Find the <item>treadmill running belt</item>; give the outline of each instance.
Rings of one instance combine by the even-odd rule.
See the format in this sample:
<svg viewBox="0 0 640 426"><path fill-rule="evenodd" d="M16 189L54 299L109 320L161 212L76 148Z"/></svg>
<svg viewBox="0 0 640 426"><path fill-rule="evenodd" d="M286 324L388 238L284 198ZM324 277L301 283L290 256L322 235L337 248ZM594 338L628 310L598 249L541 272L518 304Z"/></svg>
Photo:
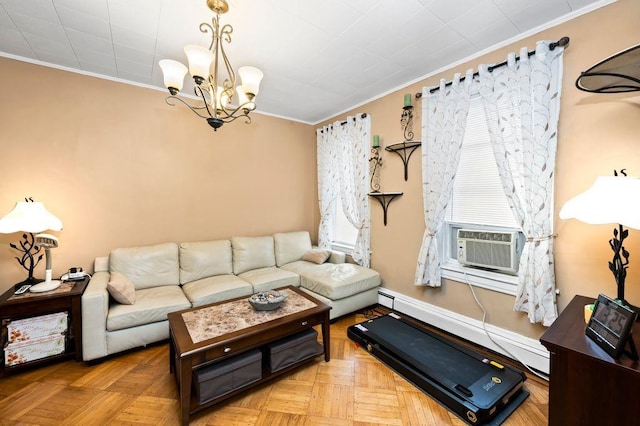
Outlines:
<svg viewBox="0 0 640 426"><path fill-rule="evenodd" d="M517 408L529 394L522 388L526 377L523 372L488 359L483 355L423 328L419 328L395 313L390 314L350 326L347 331L348 337L356 342L391 368L472 425L490 424L498 424Z"/></svg>
<svg viewBox="0 0 640 426"><path fill-rule="evenodd" d="M424 333L405 323L396 320L386 315L373 322L366 325L370 333L374 333L380 343L384 343L387 349L409 362L415 367L432 376L437 372L438 376L442 376L454 384L460 384L468 388L486 374L487 368L485 364L474 362L478 360L451 346L446 342Z"/></svg>

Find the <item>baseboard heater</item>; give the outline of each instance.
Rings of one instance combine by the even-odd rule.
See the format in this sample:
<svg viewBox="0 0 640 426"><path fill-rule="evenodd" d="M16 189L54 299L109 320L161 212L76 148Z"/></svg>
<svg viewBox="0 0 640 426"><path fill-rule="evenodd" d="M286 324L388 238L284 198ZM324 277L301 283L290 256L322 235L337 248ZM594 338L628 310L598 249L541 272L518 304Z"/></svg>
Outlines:
<svg viewBox="0 0 640 426"><path fill-rule="evenodd" d="M351 326L347 330L348 337L420 389L435 399L466 422L473 425L498 425L522 403L530 394L522 388L527 376L521 371L499 363L483 355L427 330L419 328L410 321L394 313L389 314Z"/></svg>

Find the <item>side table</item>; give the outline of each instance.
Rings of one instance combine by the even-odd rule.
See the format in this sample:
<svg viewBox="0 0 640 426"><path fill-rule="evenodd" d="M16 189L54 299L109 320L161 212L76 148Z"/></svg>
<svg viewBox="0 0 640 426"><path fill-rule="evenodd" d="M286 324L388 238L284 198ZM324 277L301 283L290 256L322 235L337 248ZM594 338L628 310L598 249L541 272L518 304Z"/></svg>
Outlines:
<svg viewBox="0 0 640 426"><path fill-rule="evenodd" d="M582 425L612 426L637 424L640 417L640 406L637 402L637 392L640 387L640 364L624 355L615 360L585 334L584 305L594 303L595 297L576 296L541 337L540 341L551 353L549 393L549 425ZM640 332L640 323L635 323L633 329L636 339Z"/></svg>
<svg viewBox="0 0 640 426"><path fill-rule="evenodd" d="M2 338L0 342L3 352L0 358L0 377L31 367L66 358L75 357L76 361L82 361L82 324L81 297L89 281L89 276L82 280L65 283L59 289L48 292L38 293L29 293L19 296L14 296L15 289L12 287L0 296L0 334ZM4 364L4 346L7 341L5 320L15 320L35 317L58 312L67 312L69 316L69 327L67 333L64 353L57 355L9 367Z"/></svg>

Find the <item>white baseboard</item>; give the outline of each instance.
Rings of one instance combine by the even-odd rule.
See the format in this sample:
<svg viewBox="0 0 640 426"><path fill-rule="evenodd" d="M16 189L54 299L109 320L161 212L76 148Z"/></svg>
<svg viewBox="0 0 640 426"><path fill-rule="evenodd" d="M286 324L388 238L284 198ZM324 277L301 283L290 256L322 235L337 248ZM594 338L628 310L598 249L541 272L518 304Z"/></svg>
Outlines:
<svg viewBox="0 0 640 426"><path fill-rule="evenodd" d="M384 288L379 288L379 303L393 310L434 326L438 328L511 358L515 358L535 369L549 374L549 352L539 341L486 323L486 328L496 342L510 352L510 354L489 339L480 321L401 294Z"/></svg>

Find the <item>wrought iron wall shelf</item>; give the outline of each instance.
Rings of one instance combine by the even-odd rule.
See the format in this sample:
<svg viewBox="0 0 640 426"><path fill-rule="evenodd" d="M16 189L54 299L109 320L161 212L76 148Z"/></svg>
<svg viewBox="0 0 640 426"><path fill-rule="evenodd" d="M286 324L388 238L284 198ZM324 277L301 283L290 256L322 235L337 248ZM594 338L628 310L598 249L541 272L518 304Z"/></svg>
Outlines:
<svg viewBox="0 0 640 426"><path fill-rule="evenodd" d="M383 214L384 226L388 225L387 224L387 216L388 208L391 202L397 197L403 195L403 192L375 192L371 192L367 194L375 199L379 202L383 209Z"/></svg>
<svg viewBox="0 0 640 426"><path fill-rule="evenodd" d="M385 151L394 152L402 159L404 166L404 180L407 181L408 179L408 163L411 156L416 149L421 146L421 141L404 141L398 143L392 144L385 147Z"/></svg>

